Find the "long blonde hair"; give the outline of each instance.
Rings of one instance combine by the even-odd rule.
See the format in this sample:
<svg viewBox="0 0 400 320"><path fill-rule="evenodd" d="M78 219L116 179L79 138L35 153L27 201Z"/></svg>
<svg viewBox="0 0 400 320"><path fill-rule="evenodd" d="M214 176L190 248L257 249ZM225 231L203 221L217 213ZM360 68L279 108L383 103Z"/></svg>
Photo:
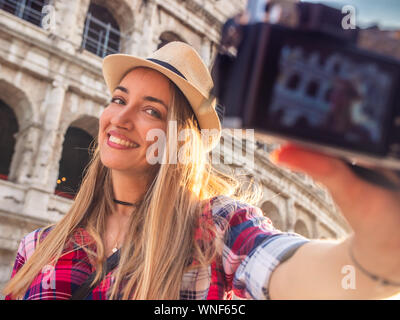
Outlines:
<svg viewBox="0 0 400 320"><path fill-rule="evenodd" d="M131 215L127 233L121 249L120 263L114 272L114 281L109 294L109 299L179 299L182 276L191 265L193 259L202 265L208 265L218 254L218 237L212 239L194 239L196 228L210 229L211 224L198 223L206 200L218 195L225 195L248 203L257 202L261 195L253 192L240 192L240 183L232 176L217 170L211 165L210 155L204 152L201 136L195 116L187 100L178 88L170 81L173 94L168 119L176 121L178 132L183 129L188 129L194 134L184 142L186 152L190 153L190 162L164 163L154 166L154 172L139 208ZM2 292L6 295L10 294L15 298L21 298L35 278L46 264L55 264L60 257L65 254L65 246L68 241L80 227L85 228L93 240L94 251L90 245L83 246L92 262L96 265L96 281L101 277L105 258L104 236L106 217L114 211L112 180L110 169L101 164L98 145L95 149L74 202L66 215L60 220L37 246L33 254L9 282ZM174 137L169 137L167 128L167 153L177 151L169 149ZM206 229L202 234L209 234Z"/></svg>

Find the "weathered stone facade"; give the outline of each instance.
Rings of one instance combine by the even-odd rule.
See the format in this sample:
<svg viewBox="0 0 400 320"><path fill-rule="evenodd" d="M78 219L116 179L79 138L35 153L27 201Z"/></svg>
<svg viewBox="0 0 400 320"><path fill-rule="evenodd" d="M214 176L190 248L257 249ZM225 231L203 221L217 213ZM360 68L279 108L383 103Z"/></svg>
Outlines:
<svg viewBox="0 0 400 320"><path fill-rule="evenodd" d="M0 180L0 289L9 278L17 247L21 238L32 230L49 223L58 221L69 209L73 201L54 194L65 135L69 127L81 128L95 138L97 134L99 116L110 98L101 73L102 58L82 48L82 37L89 0L54 0L56 26L53 31L45 30L2 10L0 12L0 99L12 109L17 120L19 129L15 137L14 151L7 180ZM121 34L121 52L145 57L155 50L165 32L172 32L193 46L210 66L214 56L220 28L225 19L244 7L246 1L158 0L118 0L114 1L94 0L92 2L106 7L119 23ZM349 233L349 228L327 193L305 176L275 166L267 160L270 145L258 143L249 148L254 151L254 169L247 168L246 163L250 159L233 154L234 164L223 165L250 177L254 177L264 190L264 197L259 205L279 229L298 232L310 238L339 238Z"/></svg>

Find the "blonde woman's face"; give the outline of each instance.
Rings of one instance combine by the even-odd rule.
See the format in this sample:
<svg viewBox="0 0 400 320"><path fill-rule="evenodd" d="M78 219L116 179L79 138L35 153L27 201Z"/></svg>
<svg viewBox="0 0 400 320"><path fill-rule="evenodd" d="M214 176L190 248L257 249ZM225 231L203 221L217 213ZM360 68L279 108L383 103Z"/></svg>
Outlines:
<svg viewBox="0 0 400 320"><path fill-rule="evenodd" d="M165 132L167 127L167 116L171 98L170 85L168 79L160 73L153 70L142 68L138 68L131 71L126 75L112 94L112 99L101 115L99 125L99 144L101 161L106 167L117 170L135 173L143 173L151 167L146 158L146 149L156 141L146 141L146 136L150 129L160 129Z"/></svg>

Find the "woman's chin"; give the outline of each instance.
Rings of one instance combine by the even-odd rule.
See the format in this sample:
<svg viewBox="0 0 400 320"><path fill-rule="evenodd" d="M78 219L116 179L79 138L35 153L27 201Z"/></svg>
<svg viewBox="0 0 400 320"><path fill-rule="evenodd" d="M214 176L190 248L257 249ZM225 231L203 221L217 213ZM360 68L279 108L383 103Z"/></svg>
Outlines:
<svg viewBox="0 0 400 320"><path fill-rule="evenodd" d="M120 172L130 171L130 168L129 167L125 167L120 165L116 165L110 164L105 163L104 166L114 171L122 171Z"/></svg>
<svg viewBox="0 0 400 320"><path fill-rule="evenodd" d="M114 171L116 171L134 174L137 173L142 173L146 172L149 168L148 168L142 164L129 162L130 163L126 163L126 158L124 159L114 159L116 158L111 159L104 157L105 158L101 158L101 161L104 166Z"/></svg>
<svg viewBox="0 0 400 320"><path fill-rule="evenodd" d="M101 161L104 166L110 169L122 171L125 171L130 169L135 166L130 162L131 163L126 163L126 158L110 157L105 156L107 155L101 155Z"/></svg>

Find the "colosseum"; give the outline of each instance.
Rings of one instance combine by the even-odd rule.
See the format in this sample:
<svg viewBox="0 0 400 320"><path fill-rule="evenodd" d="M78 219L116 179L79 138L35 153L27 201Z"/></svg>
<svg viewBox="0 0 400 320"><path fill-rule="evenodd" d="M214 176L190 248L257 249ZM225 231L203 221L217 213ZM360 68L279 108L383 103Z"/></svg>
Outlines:
<svg viewBox="0 0 400 320"><path fill-rule="evenodd" d="M12 1L0 0L0 225L0 289L9 278L18 245L22 237L36 228L58 221L68 210L71 205L85 166L89 158L88 148L97 135L99 117L110 98L103 80L101 70L102 58L109 54L120 52L145 57L169 41L178 40L186 42L193 46L210 67L215 56L222 26L225 20L245 7L246 1L214 0L119 0L112 1L98 0L26 0ZM247 152L219 155L224 158L231 157L232 161L220 164L222 170L229 170L247 179L252 179L263 189L263 198L258 205L279 230L296 232L310 238L341 238L350 232L350 228L326 190L304 175L277 167L268 160L268 154L276 147L263 136L256 134L254 140L235 136L234 143ZM44 20L50 14L56 23L44 26ZM249 161L254 161L254 166L248 167Z"/></svg>

